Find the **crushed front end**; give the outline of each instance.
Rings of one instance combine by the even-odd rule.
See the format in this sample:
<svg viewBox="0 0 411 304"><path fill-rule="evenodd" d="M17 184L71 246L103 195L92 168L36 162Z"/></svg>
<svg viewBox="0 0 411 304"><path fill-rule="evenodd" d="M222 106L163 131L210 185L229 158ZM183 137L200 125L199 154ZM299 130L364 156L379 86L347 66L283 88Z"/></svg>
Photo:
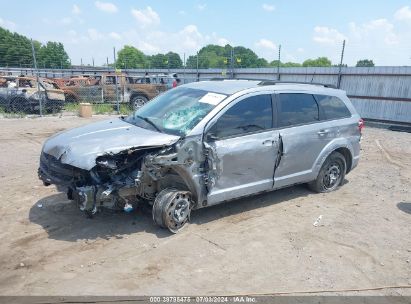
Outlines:
<svg viewBox="0 0 411 304"><path fill-rule="evenodd" d="M150 150L136 151L131 149L114 155L108 154L97 158L95 167L90 170L85 170L63 163L52 155L42 152L38 172L39 177L46 186L54 183L59 191L67 193L67 198L75 201L80 209L90 215L95 213L100 207L129 210L133 204L137 203L137 186L141 172L141 166L143 158Z"/></svg>

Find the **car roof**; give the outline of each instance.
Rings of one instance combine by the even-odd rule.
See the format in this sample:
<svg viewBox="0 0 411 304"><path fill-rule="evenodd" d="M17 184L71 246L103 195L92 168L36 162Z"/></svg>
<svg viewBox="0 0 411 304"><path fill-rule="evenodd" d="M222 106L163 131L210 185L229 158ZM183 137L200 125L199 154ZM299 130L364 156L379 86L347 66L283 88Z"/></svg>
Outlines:
<svg viewBox="0 0 411 304"><path fill-rule="evenodd" d="M231 95L245 90L258 91L264 91L268 90L279 91L302 91L306 92L308 91L313 93L324 94L339 95L343 93L345 94L344 91L332 88L330 85L306 83L278 82L271 80L246 80L224 79L222 80L217 80L194 82L183 85L185 87L229 95Z"/></svg>

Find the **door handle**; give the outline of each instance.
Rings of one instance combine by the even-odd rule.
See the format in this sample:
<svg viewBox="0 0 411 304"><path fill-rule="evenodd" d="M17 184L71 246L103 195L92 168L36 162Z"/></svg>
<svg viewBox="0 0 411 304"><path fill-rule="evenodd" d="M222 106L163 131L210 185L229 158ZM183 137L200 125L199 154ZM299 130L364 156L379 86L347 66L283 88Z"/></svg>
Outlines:
<svg viewBox="0 0 411 304"><path fill-rule="evenodd" d="M320 136L323 136L329 133L331 131L327 130L321 130L318 132L316 133Z"/></svg>
<svg viewBox="0 0 411 304"><path fill-rule="evenodd" d="M264 145L272 145L277 141L270 139L266 139L268 140L265 140L261 143Z"/></svg>

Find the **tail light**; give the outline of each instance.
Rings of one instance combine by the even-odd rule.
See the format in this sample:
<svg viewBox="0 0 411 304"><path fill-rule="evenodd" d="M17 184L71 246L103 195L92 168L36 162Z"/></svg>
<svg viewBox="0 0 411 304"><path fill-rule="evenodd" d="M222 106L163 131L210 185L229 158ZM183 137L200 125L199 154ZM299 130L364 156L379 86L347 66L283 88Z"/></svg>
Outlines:
<svg viewBox="0 0 411 304"><path fill-rule="evenodd" d="M362 130L365 126L364 121L361 117L358 123L358 128L360 133L362 133Z"/></svg>

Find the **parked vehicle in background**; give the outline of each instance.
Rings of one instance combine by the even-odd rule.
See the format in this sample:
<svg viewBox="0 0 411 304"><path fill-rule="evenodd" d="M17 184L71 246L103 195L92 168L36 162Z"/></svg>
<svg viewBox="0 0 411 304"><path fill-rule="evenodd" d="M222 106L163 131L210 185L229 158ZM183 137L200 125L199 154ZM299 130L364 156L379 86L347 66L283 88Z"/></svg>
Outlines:
<svg viewBox="0 0 411 304"><path fill-rule="evenodd" d="M44 144L40 159L39 176L46 186L53 183L90 216L103 207L130 210L132 203L148 202L152 207L153 221L175 233L189 221L191 210L213 205L242 197L306 182L315 192L330 192L342 185L346 174L356 167L359 160L361 132L363 123L344 91L330 88L323 85L284 83L271 81L225 80L190 83L168 91L136 111L128 117L111 119L64 132L52 137Z"/></svg>
<svg viewBox="0 0 411 304"><path fill-rule="evenodd" d="M113 74L108 73L98 76L81 77L83 76L62 79L54 79L57 84L65 93L67 102L78 102L107 103L115 103L118 99L120 103L128 103L132 109L137 109L162 92L167 90L166 84L161 83L160 78L139 76L130 76L123 74Z"/></svg>
<svg viewBox="0 0 411 304"><path fill-rule="evenodd" d="M54 82L58 87L64 91L66 103L76 103L84 101L87 102L101 102L102 98L102 91L99 87L101 82L101 76L90 76L86 77L82 75L83 76L76 76L68 78L57 78L49 79L50 82Z"/></svg>
<svg viewBox="0 0 411 304"><path fill-rule="evenodd" d="M41 99L42 106L46 111L53 112L57 112L61 110L65 101L64 91L60 90L46 79L39 78L39 86L37 83L37 79L33 77L0 76L0 105L7 111L28 113L39 112L40 106L40 101Z"/></svg>

